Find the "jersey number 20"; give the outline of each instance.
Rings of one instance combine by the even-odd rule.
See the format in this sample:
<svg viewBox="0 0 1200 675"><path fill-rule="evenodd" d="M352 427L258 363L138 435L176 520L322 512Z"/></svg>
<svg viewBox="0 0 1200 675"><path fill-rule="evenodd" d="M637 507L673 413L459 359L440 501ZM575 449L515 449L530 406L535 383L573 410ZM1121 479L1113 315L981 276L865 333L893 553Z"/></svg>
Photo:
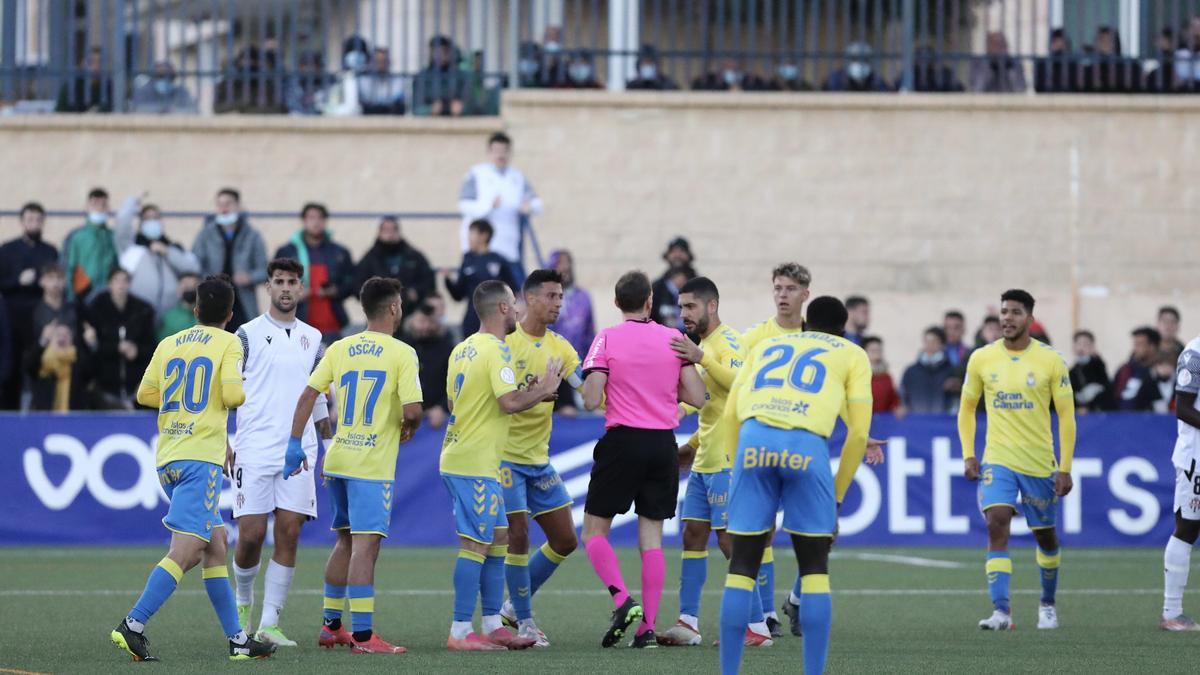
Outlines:
<svg viewBox="0 0 1200 675"><path fill-rule="evenodd" d="M344 393L342 424L350 427L354 422L358 384L360 379L371 381L371 386L367 394L362 413L362 423L369 427L373 422L375 408L386 381L386 371L378 370L364 370L362 371L348 371L342 377L339 384Z"/></svg>
<svg viewBox="0 0 1200 675"><path fill-rule="evenodd" d="M829 350L821 348L814 348L801 353L796 359L794 346L786 344L779 344L767 348L763 353L765 362L755 375L753 390L784 387L785 379L781 377L771 377L776 372L790 363L791 367L785 382L798 391L812 393L820 391L823 385L826 373L826 366L815 358Z"/></svg>
<svg viewBox="0 0 1200 675"><path fill-rule="evenodd" d="M201 413L207 406L209 398L211 381L214 368L211 359L204 357L198 357L189 362L179 358L172 359L166 364L165 375L168 385L162 398L163 404L159 414L178 411L181 406L181 400L172 400L182 386L183 391L181 397L183 409L190 413Z"/></svg>

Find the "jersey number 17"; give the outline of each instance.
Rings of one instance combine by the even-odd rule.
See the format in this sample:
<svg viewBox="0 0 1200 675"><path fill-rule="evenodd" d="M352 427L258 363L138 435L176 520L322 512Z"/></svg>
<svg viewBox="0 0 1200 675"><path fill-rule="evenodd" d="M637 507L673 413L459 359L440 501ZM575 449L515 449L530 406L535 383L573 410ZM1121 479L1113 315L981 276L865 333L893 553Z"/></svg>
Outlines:
<svg viewBox="0 0 1200 675"><path fill-rule="evenodd" d="M387 372L380 370L364 370L362 371L347 371L342 377L339 383L339 387L343 393L343 404L342 425L348 427L354 424L356 409L358 385L360 380L371 381L371 386L367 393L363 407L361 419L363 425L368 426L372 425L376 405L385 385Z"/></svg>

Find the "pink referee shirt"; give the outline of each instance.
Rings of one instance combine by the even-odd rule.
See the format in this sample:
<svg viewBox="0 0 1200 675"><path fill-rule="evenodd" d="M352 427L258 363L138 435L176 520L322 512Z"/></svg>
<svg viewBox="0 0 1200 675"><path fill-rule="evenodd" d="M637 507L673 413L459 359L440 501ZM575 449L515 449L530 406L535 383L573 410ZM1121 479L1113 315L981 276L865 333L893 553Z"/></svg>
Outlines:
<svg viewBox="0 0 1200 675"><path fill-rule="evenodd" d="M651 321L627 320L621 324L604 329L596 336L583 365L584 372L599 371L607 374L605 414L605 428L621 426L643 429L675 429L679 425L677 414L679 375L685 364L669 346L673 337L681 336L680 332Z"/></svg>

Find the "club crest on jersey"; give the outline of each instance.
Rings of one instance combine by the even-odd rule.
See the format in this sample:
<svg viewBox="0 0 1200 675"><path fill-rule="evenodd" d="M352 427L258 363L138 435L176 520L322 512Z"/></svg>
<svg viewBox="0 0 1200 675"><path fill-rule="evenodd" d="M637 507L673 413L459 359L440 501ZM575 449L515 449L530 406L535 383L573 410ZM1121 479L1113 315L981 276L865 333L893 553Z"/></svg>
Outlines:
<svg viewBox="0 0 1200 675"><path fill-rule="evenodd" d="M1027 374L1027 381L1026 379L1027 386L1033 388L1036 384L1036 377L1034 373L1031 372Z"/></svg>
<svg viewBox="0 0 1200 675"><path fill-rule="evenodd" d="M990 376L990 382L993 384L997 384L999 379L999 375L996 373L991 373Z"/></svg>
<svg viewBox="0 0 1200 675"><path fill-rule="evenodd" d="M516 366L518 370L523 370L527 368L527 361L523 359L516 361Z"/></svg>

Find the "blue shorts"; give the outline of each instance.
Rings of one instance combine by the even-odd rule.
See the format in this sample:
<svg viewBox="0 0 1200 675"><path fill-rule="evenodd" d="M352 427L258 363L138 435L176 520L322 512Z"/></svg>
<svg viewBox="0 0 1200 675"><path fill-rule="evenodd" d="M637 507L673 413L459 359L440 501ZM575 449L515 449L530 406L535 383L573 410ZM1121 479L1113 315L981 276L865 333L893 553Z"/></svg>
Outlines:
<svg viewBox="0 0 1200 675"><path fill-rule="evenodd" d="M210 542L213 530L225 526L218 508L223 481L221 465L192 460L181 460L168 463L157 470L159 480L170 502L168 513L162 520L163 524L173 532L194 536L206 542Z"/></svg>
<svg viewBox="0 0 1200 675"><path fill-rule="evenodd" d="M502 488L506 513L527 512L534 518L549 512L572 505L573 501L567 491L559 474L551 464L532 465L501 461L500 482Z"/></svg>
<svg viewBox="0 0 1200 675"><path fill-rule="evenodd" d="M728 511L728 533L750 535L766 533L774 528L777 514L781 507L784 513L783 529L792 534L808 536L832 536L837 520L837 507L826 439L805 430L778 429L751 419L743 423L732 473Z"/></svg>
<svg viewBox="0 0 1200 675"><path fill-rule="evenodd" d="M726 528L728 521L727 505L732 471L727 469L712 473L702 473L692 472L688 481L682 511L682 520L709 522L712 529L721 530Z"/></svg>
<svg viewBox="0 0 1200 675"><path fill-rule="evenodd" d="M980 511L984 512L989 508L995 506L1010 506L1015 513L1019 502L1030 529L1044 529L1056 526L1058 509L1058 498L1054 490L1054 476L1044 477L1036 477L1022 474L1002 465L981 464L981 476L977 494Z"/></svg>
<svg viewBox="0 0 1200 675"><path fill-rule="evenodd" d="M491 544L494 540L496 528L507 528L508 524L505 512L505 506L500 483L493 478L473 477L446 474L442 474L443 481L452 498L457 532L460 536L484 544Z"/></svg>
<svg viewBox="0 0 1200 675"><path fill-rule="evenodd" d="M378 481L337 476L325 474L324 483L330 496L332 519L331 530L348 530L353 534L376 534L388 537L392 512L393 492L393 481Z"/></svg>

